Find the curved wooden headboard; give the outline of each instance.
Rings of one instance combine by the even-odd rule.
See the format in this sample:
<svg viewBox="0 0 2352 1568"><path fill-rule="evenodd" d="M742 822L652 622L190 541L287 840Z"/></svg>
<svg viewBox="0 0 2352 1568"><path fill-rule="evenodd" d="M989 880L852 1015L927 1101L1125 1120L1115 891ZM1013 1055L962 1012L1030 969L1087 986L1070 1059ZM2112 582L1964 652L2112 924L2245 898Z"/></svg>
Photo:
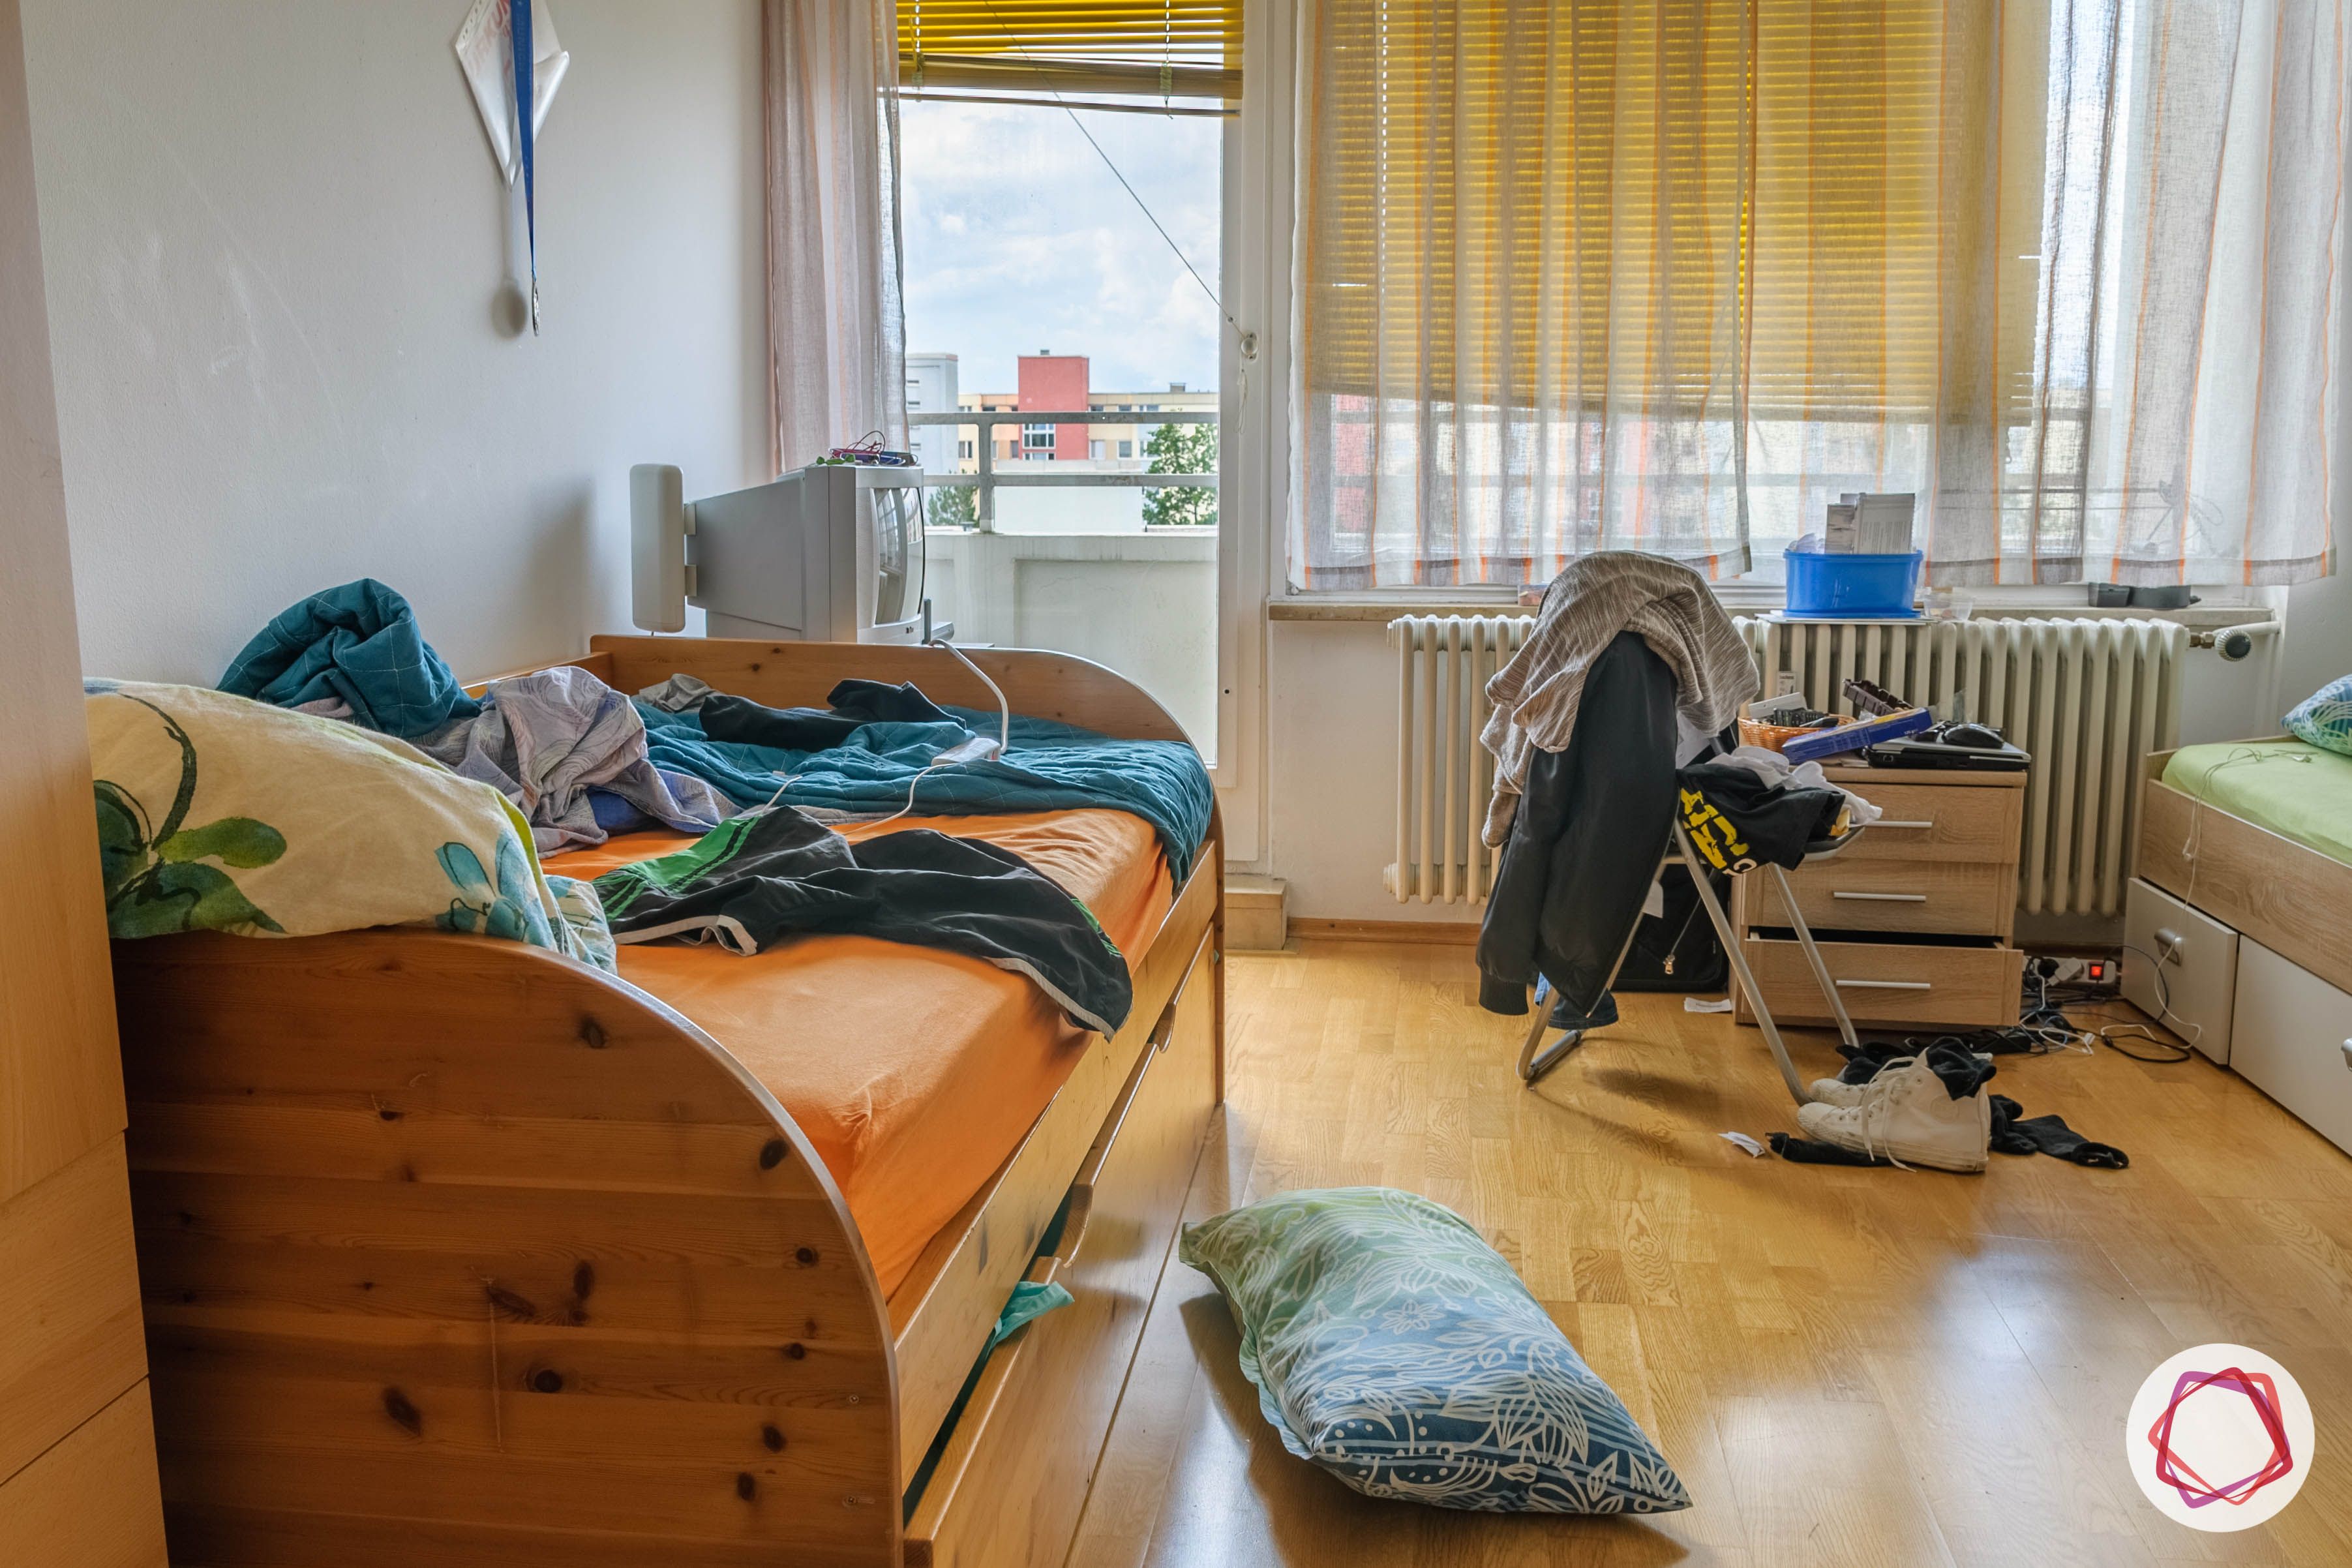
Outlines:
<svg viewBox="0 0 2352 1568"><path fill-rule="evenodd" d="M617 689L632 693L677 673L689 673L720 689L777 706L824 706L833 687L845 678L913 682L936 702L985 710L995 708L995 698L953 655L942 648L904 645L842 643L778 643L757 640L639 636L596 636L584 664ZM1072 655L1029 649L976 648L963 651L1000 686L1014 712L1077 725L1119 739L1186 741L1190 738L1167 710L1131 680L1100 665Z"/></svg>

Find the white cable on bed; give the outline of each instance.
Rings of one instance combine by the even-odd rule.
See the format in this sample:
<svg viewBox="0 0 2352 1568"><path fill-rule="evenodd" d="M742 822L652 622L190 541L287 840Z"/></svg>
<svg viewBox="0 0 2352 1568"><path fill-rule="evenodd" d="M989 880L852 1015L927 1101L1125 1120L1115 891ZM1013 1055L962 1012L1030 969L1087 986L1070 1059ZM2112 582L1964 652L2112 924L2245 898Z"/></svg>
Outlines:
<svg viewBox="0 0 2352 1568"><path fill-rule="evenodd" d="M999 756L1009 747L1009 703L998 684L945 637L933 637L926 638L926 645L939 647L950 653L990 689L1000 707L1000 732L997 747ZM948 754L920 769L910 780L907 804L888 816L866 820L874 826L881 826L906 816L914 811L919 781L930 772L964 762L984 759ZM782 775L782 783L762 805L753 809L754 813L772 809L783 794L802 774Z"/></svg>
<svg viewBox="0 0 2352 1568"><path fill-rule="evenodd" d="M995 697L1000 708L999 753L1009 749L1009 703L998 685L976 664L950 641L942 637L927 637L928 646L939 647L948 651L987 687Z"/></svg>
<svg viewBox="0 0 2352 1568"><path fill-rule="evenodd" d="M2229 754L2206 769L2198 785L2200 791L2210 787L2210 781L2217 773L2238 763L2284 761L2306 764L2312 760L2307 752L2263 752L2246 744L2234 747ZM2189 866L2188 884L2182 901L2193 904L2198 868L2198 857L2201 843L2201 816L2207 804L2206 796L2201 793L2192 795L2190 820L2180 853Z"/></svg>

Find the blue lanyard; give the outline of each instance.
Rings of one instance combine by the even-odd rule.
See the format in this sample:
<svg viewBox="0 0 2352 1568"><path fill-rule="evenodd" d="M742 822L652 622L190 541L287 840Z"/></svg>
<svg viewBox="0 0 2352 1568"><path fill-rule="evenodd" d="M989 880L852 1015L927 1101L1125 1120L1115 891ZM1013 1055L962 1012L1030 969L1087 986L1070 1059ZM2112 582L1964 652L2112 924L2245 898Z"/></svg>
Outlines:
<svg viewBox="0 0 2352 1568"><path fill-rule="evenodd" d="M520 153L526 203L526 216L530 281L529 307L532 334L538 334L540 311L536 264L531 0L509 0L510 32Z"/></svg>

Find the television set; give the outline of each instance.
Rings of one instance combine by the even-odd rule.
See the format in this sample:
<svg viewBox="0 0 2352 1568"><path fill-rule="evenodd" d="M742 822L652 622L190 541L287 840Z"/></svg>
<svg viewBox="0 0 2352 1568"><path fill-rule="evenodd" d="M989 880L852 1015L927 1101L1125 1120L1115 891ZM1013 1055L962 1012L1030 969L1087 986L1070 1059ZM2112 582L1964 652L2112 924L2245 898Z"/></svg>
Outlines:
<svg viewBox="0 0 2352 1568"><path fill-rule="evenodd" d="M922 640L925 562L921 470L907 468L814 464L759 486L691 502L684 500L681 471L674 466L646 464L631 469L633 620L644 631L682 631L688 603L705 611L709 636L768 639L915 643Z"/></svg>

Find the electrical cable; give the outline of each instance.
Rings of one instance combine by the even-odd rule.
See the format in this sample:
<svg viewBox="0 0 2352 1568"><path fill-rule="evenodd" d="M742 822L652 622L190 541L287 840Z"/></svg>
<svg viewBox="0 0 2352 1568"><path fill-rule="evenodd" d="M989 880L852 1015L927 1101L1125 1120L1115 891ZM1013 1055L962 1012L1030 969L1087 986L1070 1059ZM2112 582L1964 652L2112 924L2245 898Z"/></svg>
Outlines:
<svg viewBox="0 0 2352 1568"><path fill-rule="evenodd" d="M2195 1053L2192 1047L2201 1037L2202 1026L2179 1016L2171 1010L2168 985L2164 970L2178 944L2176 940L2160 958L2132 943L2123 944L2123 951L2137 953L2148 962L2157 994L2157 1023L2167 1024L2184 1034L2188 1044L2176 1045L2158 1037L2146 1024L2134 1020L2108 1020L2108 1015L2094 1014L2107 1023L2105 1028L2083 1031L2086 1037L2133 1060L2151 1065L2176 1065L2188 1061ZM2062 987L2055 1005L2099 1003L2108 999L2108 994L2080 987ZM2157 1055L2128 1049L2117 1043L2117 1037L2129 1030L2128 1037L2144 1040L2168 1054ZM2045 1005L2052 1004L2047 978L2042 980Z"/></svg>
<svg viewBox="0 0 2352 1568"><path fill-rule="evenodd" d="M1935 1045L1953 1045L1982 1054L2051 1054L2063 1050L2089 1051L2101 1045L2130 1059L2148 1065L2177 1065L2189 1059L2202 1026L2172 1013L2163 965L2167 959L2158 959L2135 945L2124 943L2124 949L2149 960L2157 991L2157 1021L2183 1032L2189 1045L2177 1045L2155 1034L2145 1023L2095 1015L2105 1026L2095 1029L2077 1026L2064 1009L2106 1001L2109 993L2083 986L2053 986L2046 974L2032 970L2024 977L2028 989L2018 1025L1935 1036L1914 1035L1901 1037L1900 1047L1916 1056ZM2154 1054L2125 1047L2119 1038L2143 1039L2167 1054Z"/></svg>
<svg viewBox="0 0 2352 1568"><path fill-rule="evenodd" d="M926 638L928 645L942 647L950 654L987 687L996 698L1000 710L999 753L1009 750L1009 704L998 684L948 638L935 636Z"/></svg>
<svg viewBox="0 0 2352 1568"><path fill-rule="evenodd" d="M2207 802L2204 793L2194 794L2187 832L2180 853L2188 864L2188 883L2182 900L2193 904L2201 838L2201 819ZM2200 792L2219 772L2241 763L2282 761L2306 764L2312 760L2307 752L2260 752L2250 746L2240 745L2206 769L2200 784Z"/></svg>

